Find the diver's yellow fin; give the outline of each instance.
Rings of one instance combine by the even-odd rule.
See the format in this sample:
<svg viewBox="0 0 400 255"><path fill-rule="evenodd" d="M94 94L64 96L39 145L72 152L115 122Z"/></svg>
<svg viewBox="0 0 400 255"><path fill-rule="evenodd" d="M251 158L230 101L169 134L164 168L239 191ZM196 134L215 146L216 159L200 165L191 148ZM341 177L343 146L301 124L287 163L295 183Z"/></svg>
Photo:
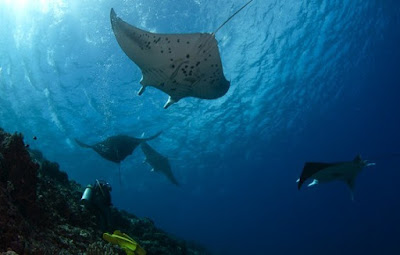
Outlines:
<svg viewBox="0 0 400 255"><path fill-rule="evenodd" d="M111 234L107 233L103 233L103 236L102 236L104 240L113 244L117 245L118 243L116 240Z"/></svg>
<svg viewBox="0 0 400 255"><path fill-rule="evenodd" d="M137 255L146 255L147 252L139 245L138 245L136 250L135 253Z"/></svg>
<svg viewBox="0 0 400 255"><path fill-rule="evenodd" d="M129 251L131 250L124 249L124 251L125 251L127 255L136 255L134 251Z"/></svg>
<svg viewBox="0 0 400 255"><path fill-rule="evenodd" d="M146 251L142 248L141 248L139 244L129 236L127 234L123 233L118 230L115 230L113 234L105 233L103 235L103 239L111 243L119 246L125 251L127 255L146 255Z"/></svg>
<svg viewBox="0 0 400 255"><path fill-rule="evenodd" d="M123 233L119 230L115 230L113 234L114 235L119 236L119 237L127 239L133 242L133 243L137 244L137 242L129 236L127 234Z"/></svg>
<svg viewBox="0 0 400 255"><path fill-rule="evenodd" d="M118 236L122 236L122 232L119 230L115 230L113 234L114 235Z"/></svg>
<svg viewBox="0 0 400 255"><path fill-rule="evenodd" d="M137 244L137 242L129 236L127 234L123 233L122 232L122 236L128 239Z"/></svg>

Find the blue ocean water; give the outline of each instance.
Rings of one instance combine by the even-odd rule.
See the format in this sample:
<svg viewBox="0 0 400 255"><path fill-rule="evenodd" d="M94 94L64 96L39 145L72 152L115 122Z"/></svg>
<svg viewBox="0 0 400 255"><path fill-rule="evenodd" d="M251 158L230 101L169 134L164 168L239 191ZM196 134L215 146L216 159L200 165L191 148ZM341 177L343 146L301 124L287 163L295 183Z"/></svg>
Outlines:
<svg viewBox="0 0 400 255"><path fill-rule="evenodd" d="M231 88L225 96L216 100L185 98L165 111L162 107L168 96L151 87L140 97L136 95L141 77L140 69L120 50L111 29L109 14L111 7L126 21L145 30L162 33L212 32L246 2L227 0L164 0L132 1L0 0L0 126L10 132L23 132L30 147L41 150L49 160L56 161L69 176L83 185L91 183L97 178L109 181L113 187L112 196L114 205L142 217L149 217L161 228L179 237L201 243L217 254L400 254L400 157L390 157L394 153L400 153L400 1L378 1L347 0L287 1L255 0L215 35L219 45L225 76L231 81ZM149 143L161 153L169 157L173 171L181 186L175 187L161 174L151 172L149 166L142 163L144 156L141 150L137 150L121 164L122 185L119 184L118 166L75 144L74 137L91 144L117 134L125 134L138 137L151 135L161 130L164 134ZM363 171L357 179L354 202L345 184L338 182L297 190L296 182L305 161L322 161L327 162L352 160L358 153L378 164Z"/></svg>

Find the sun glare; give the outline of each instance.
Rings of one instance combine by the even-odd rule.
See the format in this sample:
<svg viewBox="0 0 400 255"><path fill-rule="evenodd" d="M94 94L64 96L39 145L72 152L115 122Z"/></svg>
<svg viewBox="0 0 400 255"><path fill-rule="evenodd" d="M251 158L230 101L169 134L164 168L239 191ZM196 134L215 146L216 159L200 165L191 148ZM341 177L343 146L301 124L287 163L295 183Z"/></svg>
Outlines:
<svg viewBox="0 0 400 255"><path fill-rule="evenodd" d="M0 6L5 6L11 8L14 12L21 13L22 13L28 10L34 10L39 11L43 13L47 13L51 4L58 3L63 0L0 0Z"/></svg>

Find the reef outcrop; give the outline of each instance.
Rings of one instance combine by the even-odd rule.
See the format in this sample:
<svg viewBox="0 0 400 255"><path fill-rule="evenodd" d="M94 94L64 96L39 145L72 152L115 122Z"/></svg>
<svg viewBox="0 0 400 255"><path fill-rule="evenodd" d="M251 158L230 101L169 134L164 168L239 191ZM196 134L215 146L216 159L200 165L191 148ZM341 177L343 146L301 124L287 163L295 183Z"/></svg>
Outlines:
<svg viewBox="0 0 400 255"><path fill-rule="evenodd" d="M0 128L0 254L86 254L90 255L99 254L125 254L125 252L117 246L113 246L102 239L102 232L95 215L91 214L85 206L80 203L80 198L84 189L80 184L68 179L68 175L59 169L59 165L44 158L41 152L27 148L24 143L22 134L9 134ZM176 238L157 228L149 218L139 218L127 212L112 208L111 213L113 228L128 234L139 243L149 255L164 254L162 255L210 254L205 248Z"/></svg>

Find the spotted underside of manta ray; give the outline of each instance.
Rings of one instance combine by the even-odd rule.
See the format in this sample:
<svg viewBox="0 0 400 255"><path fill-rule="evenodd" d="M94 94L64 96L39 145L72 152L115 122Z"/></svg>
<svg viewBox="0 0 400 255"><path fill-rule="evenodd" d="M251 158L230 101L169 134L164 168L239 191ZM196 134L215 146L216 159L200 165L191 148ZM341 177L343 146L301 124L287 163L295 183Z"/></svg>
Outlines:
<svg viewBox="0 0 400 255"><path fill-rule="evenodd" d="M180 186L179 185L172 172L170 164L168 158L162 155L155 150L149 145L145 142L144 141L141 145L142 150L146 157L145 162L146 162L151 166L153 171L160 172L164 174L172 183L178 186Z"/></svg>
<svg viewBox="0 0 400 255"><path fill-rule="evenodd" d="M80 147L86 148L90 148L97 152L100 156L115 163L119 163L124 160L127 156L131 155L138 145L146 141L151 140L159 136L162 133L160 132L153 136L146 138L137 138L125 135L120 135L108 137L106 140L99 142L93 145L88 145L76 139L75 140Z"/></svg>
<svg viewBox="0 0 400 255"><path fill-rule="evenodd" d="M169 98L163 108L167 108L172 104L185 97L194 97L204 99L215 99L221 97L226 94L230 86L230 82L224 76L222 65L215 34L222 26L253 0L250 0L226 21L213 33L168 34L153 33L142 30L127 23L117 16L114 10L111 9L110 17L113 31L118 43L127 56L141 69L142 73L141 87L138 93L140 96L147 86L152 86L168 94Z"/></svg>

